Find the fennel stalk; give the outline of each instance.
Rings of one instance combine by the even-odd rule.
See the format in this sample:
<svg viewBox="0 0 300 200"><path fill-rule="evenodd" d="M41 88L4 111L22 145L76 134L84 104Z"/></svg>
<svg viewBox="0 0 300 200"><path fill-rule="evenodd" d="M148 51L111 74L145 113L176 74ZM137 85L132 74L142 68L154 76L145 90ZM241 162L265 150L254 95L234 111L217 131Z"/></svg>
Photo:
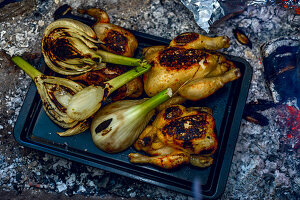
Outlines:
<svg viewBox="0 0 300 200"><path fill-rule="evenodd" d="M110 153L117 153L122 151L126 149L133 144L143 130L146 126L154 114L157 106L171 98L172 94L172 90L169 88L148 99L134 100L125 100L114 102L106 106L99 110L93 119L91 126L91 131L94 144L99 148L104 151Z"/></svg>
<svg viewBox="0 0 300 200"><path fill-rule="evenodd" d="M90 117L95 113L96 113L101 106L103 101L113 92L119 88L133 79L139 76L148 71L151 67L151 65L145 62L133 69L115 78L103 83L104 84L100 86L96 86L92 85L83 89L72 97L67 108L67 113L69 117L75 120L81 121L86 119Z"/></svg>

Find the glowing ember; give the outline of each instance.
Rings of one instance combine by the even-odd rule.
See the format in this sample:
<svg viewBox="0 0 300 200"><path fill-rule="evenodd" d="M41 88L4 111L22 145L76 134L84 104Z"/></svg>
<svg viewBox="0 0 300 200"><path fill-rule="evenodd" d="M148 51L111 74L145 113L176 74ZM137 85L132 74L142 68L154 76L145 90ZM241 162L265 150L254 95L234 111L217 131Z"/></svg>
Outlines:
<svg viewBox="0 0 300 200"><path fill-rule="evenodd" d="M300 111L295 107L293 106L283 105L278 107L278 115L279 119L278 121L281 128L281 129L286 131L287 135L286 134L287 138L291 141L286 141L291 144L294 149L298 149L300 145Z"/></svg>
<svg viewBox="0 0 300 200"><path fill-rule="evenodd" d="M296 14L300 15L300 2L299 4L298 0L281 0L282 2L283 7L286 8L291 8L295 9L296 13Z"/></svg>

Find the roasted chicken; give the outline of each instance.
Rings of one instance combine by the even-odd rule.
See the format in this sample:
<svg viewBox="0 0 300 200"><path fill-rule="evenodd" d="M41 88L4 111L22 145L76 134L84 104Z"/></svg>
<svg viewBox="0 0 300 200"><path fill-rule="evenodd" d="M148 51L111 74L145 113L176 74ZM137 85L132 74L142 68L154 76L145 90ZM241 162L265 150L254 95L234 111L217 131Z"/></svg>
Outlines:
<svg viewBox="0 0 300 200"><path fill-rule="evenodd" d="M134 35L128 31L123 28L116 25L110 23L109 17L105 11L101 9L96 8L86 9L77 9L82 14L87 14L93 17L97 20L93 27L98 39L104 43L100 43L100 48L112 53L129 57L132 57L138 45L138 43ZM82 82L86 85L100 85L104 82L116 77L124 73L130 69L128 66L123 66L111 64L106 64L106 66L101 67L100 65L99 70L91 71L81 75L77 76L73 76L68 77L69 79ZM112 94L112 100L115 101L128 97L134 98L138 97L142 94L143 90L143 85L140 77L131 81L120 88Z"/></svg>
<svg viewBox="0 0 300 200"><path fill-rule="evenodd" d="M227 60L224 56L217 52L213 51L222 48L229 48L229 37L223 36L212 38L195 33L186 33L176 37L171 41L169 46L156 46L144 48L143 51L145 58L152 66L151 70L143 75L145 93L149 96L153 96L159 92L169 87L174 91L179 90L179 94L190 100L198 100L206 97L212 94L226 83L235 80L241 76L239 69L235 67L234 63Z"/></svg>
<svg viewBox="0 0 300 200"><path fill-rule="evenodd" d="M213 158L210 156L216 151L218 143L215 132L215 123L212 115L212 111L208 108L194 107L186 108L181 105L175 105L168 107L160 112L152 124L147 126L133 146L139 151L143 151L151 155L149 156L143 155L139 153L129 153L130 162L135 163L148 163L167 169L174 168L187 163L200 167L205 167L210 166L213 162Z"/></svg>
<svg viewBox="0 0 300 200"><path fill-rule="evenodd" d="M97 22L93 25L93 28L99 40L103 42L100 46L100 47L109 52L124 56L131 57L133 56L136 49L137 49L138 43L134 35L128 31L121 27L110 23L110 21L109 17L105 11L101 9L96 8L93 8L85 10L83 9L79 9L78 11L83 14L87 14L95 18L96 18Z"/></svg>
<svg viewBox="0 0 300 200"><path fill-rule="evenodd" d="M103 68L95 71L91 71L81 75L77 76L70 76L68 77L69 79L83 83L85 85L100 85L104 82L112 79L124 73L128 70L128 68L123 66L110 64L108 64ZM123 86L114 92L111 96L113 101L117 101L118 100L123 99L126 97L136 98L140 96L142 94L143 90L143 86L141 78L140 77L134 79Z"/></svg>

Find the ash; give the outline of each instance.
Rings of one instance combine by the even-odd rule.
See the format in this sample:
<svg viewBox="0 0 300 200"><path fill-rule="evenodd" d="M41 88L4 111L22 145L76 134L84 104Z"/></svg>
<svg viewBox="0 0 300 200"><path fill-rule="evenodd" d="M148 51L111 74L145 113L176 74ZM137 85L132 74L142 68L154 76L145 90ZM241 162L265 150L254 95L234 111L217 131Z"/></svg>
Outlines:
<svg viewBox="0 0 300 200"><path fill-rule="evenodd" d="M15 123L30 83L30 78L1 55L0 60L1 79L0 92L0 180L1 190L8 191L13 191L17 194L27 191L34 193L45 192L54 195L58 193L70 196L77 195L118 198L173 199L177 200L193 198L188 196L135 180L73 162L21 146L13 139L13 128ZM106 0L101 2L80 0L76 1L67 0L63 2L59 0L51 1L42 1L38 0L35 7L27 13L7 19L0 24L0 49L5 51L10 55L20 55L31 60L32 64L37 65L41 56L40 43L43 31L48 24L53 21L52 14L59 6L68 3L75 12L78 7L97 7L105 9L111 18L111 22L124 27L153 35L171 39L181 33L191 31L206 34L194 21L192 13L187 10L179 0L152 0L144 1L132 0L119 1L115 0L111 1ZM271 108L262 112L270 121L268 126L264 127L243 120L241 126L229 177L222 199L300 199L299 150L291 147L286 132L280 129L277 108ZM263 43L281 36L292 36L299 35L300 16L296 15L290 10L274 6L262 6L258 7L250 7L241 14L222 23L211 29L210 36L221 35L228 35L231 40L231 47L223 52L244 58L253 66L253 75L247 102L254 101L261 99L272 100L263 78L263 66L261 62L259 48ZM239 44L234 38L232 30L238 26L243 29L253 43L252 49Z"/></svg>

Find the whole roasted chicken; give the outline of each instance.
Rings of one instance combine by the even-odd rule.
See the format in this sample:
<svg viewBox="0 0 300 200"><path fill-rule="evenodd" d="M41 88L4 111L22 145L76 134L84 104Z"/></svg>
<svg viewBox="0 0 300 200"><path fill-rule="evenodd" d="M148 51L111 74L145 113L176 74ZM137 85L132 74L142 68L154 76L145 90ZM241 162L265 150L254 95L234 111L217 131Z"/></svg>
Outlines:
<svg viewBox="0 0 300 200"><path fill-rule="evenodd" d="M77 10L83 14L87 14L95 18L97 21L93 26L93 28L99 40L103 42L100 44L100 48L104 48L103 49L112 53L129 57L133 57L134 53L138 46L138 43L135 37L132 33L125 29L121 27L114 24L111 24L110 21L109 17L105 11L101 9L95 8L91 8L86 10L82 9Z"/></svg>
<svg viewBox="0 0 300 200"><path fill-rule="evenodd" d="M169 87L174 91L179 90L179 94L183 97L190 100L200 100L212 94L227 83L241 77L240 69L236 68L233 62L229 61L222 55L214 50L224 48L228 48L230 44L229 38L225 36L213 37L215 38L208 37L195 33L184 33L173 39L168 46L158 46L148 47L142 50L145 58L152 66L151 70L144 74L143 78L144 82L144 89L148 96L152 96Z"/></svg>
<svg viewBox="0 0 300 200"><path fill-rule="evenodd" d="M148 163L167 169L175 168L183 164L189 163L195 166L202 167L209 167L213 162L213 158L209 157L216 151L218 143L215 132L215 124L214 119L212 116L212 111L208 108L194 107L186 108L181 105L172 105L161 111L157 116L152 125L148 125L144 130L135 143L134 146L138 151L142 150L143 151L150 155L150 156L143 155L139 153L129 153L130 162L135 163Z"/></svg>
<svg viewBox="0 0 300 200"><path fill-rule="evenodd" d="M132 57L138 45L138 43L134 35L128 31L123 28L116 25L110 23L109 17L105 11L101 9L95 8L86 9L80 9L77 11L83 14L87 14L93 17L97 20L93 27L98 39L102 42L99 47L111 53L112 53L129 57ZM84 74L77 76L72 76L68 77L69 79L82 82L86 85L100 85L104 82L116 77L124 73L130 69L131 67L112 64L107 63L105 67L102 67L98 70L90 71ZM138 97L142 94L143 90L143 86L142 81L140 77L139 77L129 82L120 88L112 94L112 100L115 101L128 97L134 98Z"/></svg>

